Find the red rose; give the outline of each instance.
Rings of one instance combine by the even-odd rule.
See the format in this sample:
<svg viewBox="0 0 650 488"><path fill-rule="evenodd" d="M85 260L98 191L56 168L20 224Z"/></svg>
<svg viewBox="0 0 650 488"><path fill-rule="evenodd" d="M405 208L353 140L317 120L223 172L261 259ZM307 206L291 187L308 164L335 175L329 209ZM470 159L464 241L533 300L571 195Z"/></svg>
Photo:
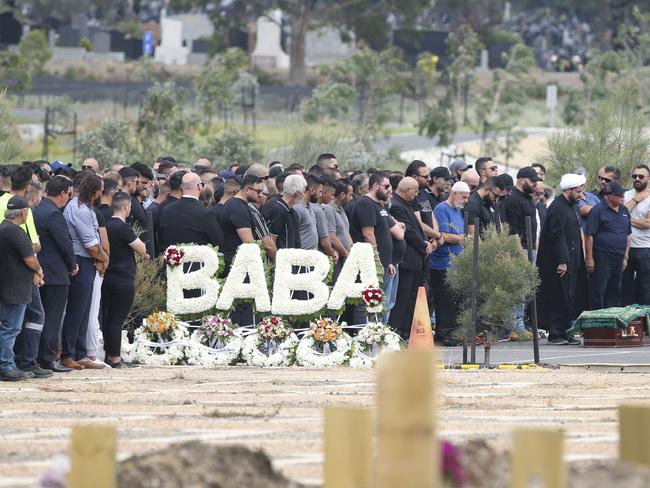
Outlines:
<svg viewBox="0 0 650 488"><path fill-rule="evenodd" d="M278 323L278 319L275 317L273 317L271 318L271 322L273 325L277 325Z"/></svg>

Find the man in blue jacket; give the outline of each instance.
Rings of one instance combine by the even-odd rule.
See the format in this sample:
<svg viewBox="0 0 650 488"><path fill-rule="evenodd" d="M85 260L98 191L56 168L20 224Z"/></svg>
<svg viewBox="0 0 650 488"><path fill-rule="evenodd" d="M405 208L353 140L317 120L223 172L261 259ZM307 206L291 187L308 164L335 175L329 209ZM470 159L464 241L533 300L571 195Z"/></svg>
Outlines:
<svg viewBox="0 0 650 488"><path fill-rule="evenodd" d="M70 281L70 276L74 276L78 271L72 242L66 221L61 212L69 200L72 190L72 182L64 176L56 176L47 183L46 190L46 196L35 210L35 222L41 241L42 247L38 257L45 274L45 283L40 289L41 297L45 314L45 320L40 342L38 360L41 367L56 372L70 372L71 368L64 367L56 359L62 320L68 296Z"/></svg>

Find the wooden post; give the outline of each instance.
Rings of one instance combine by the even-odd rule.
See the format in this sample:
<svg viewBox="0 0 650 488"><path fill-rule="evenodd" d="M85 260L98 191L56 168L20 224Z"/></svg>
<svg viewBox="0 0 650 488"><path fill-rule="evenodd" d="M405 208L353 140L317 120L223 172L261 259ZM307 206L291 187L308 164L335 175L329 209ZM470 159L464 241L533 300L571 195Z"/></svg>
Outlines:
<svg viewBox="0 0 650 488"><path fill-rule="evenodd" d="M100 488L117 488L116 453L116 442L117 436L115 426L106 426L88 425L86 426L75 426L72 431L70 454L71 468L67 478L68 488L83 488L87 487Z"/></svg>
<svg viewBox="0 0 650 488"><path fill-rule="evenodd" d="M423 349L432 350L434 346L433 334L431 326L431 320L427 302L427 297L425 287L419 287L417 295L408 345L409 349Z"/></svg>
<svg viewBox="0 0 650 488"><path fill-rule="evenodd" d="M533 486L542 486L546 488L566 488L566 470L564 462L564 432L538 429L518 429L513 431L513 441L511 457L511 488L529 488Z"/></svg>
<svg viewBox="0 0 650 488"><path fill-rule="evenodd" d="M372 445L372 418L371 409L347 406L329 406L325 408L324 423L324 488L367 488L371 487L373 454Z"/></svg>
<svg viewBox="0 0 650 488"><path fill-rule="evenodd" d="M650 465L650 406L630 405L620 405L619 410L619 461L639 464Z"/></svg>
<svg viewBox="0 0 650 488"><path fill-rule="evenodd" d="M374 486L378 488L439 488L439 446L435 435L434 364L435 356L433 351L417 350L408 350L396 353L387 353L378 360L378 431L377 462L375 470L376 481Z"/></svg>

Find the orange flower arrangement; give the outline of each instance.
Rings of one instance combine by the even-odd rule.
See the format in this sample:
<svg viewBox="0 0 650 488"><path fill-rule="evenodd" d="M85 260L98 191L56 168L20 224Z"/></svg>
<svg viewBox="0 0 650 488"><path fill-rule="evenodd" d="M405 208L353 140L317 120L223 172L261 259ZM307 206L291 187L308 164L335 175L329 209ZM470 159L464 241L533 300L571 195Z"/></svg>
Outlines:
<svg viewBox="0 0 650 488"><path fill-rule="evenodd" d="M170 312L156 312L149 315L146 319L144 324L145 328L151 335L158 334L161 338L168 339L171 333L178 325L174 315Z"/></svg>
<svg viewBox="0 0 650 488"><path fill-rule="evenodd" d="M326 343L337 340L343 333L342 329L337 322L330 318L321 318L310 323L310 329L306 335L313 338L316 341Z"/></svg>

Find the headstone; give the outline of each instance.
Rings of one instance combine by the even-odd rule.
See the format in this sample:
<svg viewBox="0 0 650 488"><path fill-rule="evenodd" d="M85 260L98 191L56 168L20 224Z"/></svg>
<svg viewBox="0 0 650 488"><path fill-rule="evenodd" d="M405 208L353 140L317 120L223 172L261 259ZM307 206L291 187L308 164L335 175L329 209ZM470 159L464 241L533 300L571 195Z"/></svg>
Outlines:
<svg viewBox="0 0 650 488"><path fill-rule="evenodd" d="M168 64L179 64L183 65L187 63L187 57L189 53L189 48L183 45L183 21L161 15L161 44L156 48L154 58L156 62Z"/></svg>
<svg viewBox="0 0 650 488"><path fill-rule="evenodd" d="M394 488L398 487L421 488L439 488L439 447L435 430L435 395L434 366L435 354L431 351L416 351L408 350L395 353L386 353L378 361L377 399L378 403L377 416L378 427L377 458L375 469L377 488Z"/></svg>
<svg viewBox="0 0 650 488"><path fill-rule="evenodd" d="M486 49L482 49L480 53L480 64L478 69L482 71L486 71L489 70L489 54L487 50Z"/></svg>
<svg viewBox="0 0 650 488"><path fill-rule="evenodd" d="M73 427L70 451L70 471L67 477L67 487L72 488L83 488L87 487L100 488L116 488L117 484L116 475L116 446L117 436L115 427L109 426L86 425Z"/></svg>
<svg viewBox="0 0 650 488"><path fill-rule="evenodd" d="M372 461L373 457L372 440L372 414L370 408L364 408L344 406L327 406L324 413L324 488L370 488L372 480Z"/></svg>
<svg viewBox="0 0 650 488"><path fill-rule="evenodd" d="M109 53L111 44L110 39L110 35L106 32L98 32L93 35L92 42L92 51L98 53Z"/></svg>
<svg viewBox="0 0 650 488"><path fill-rule="evenodd" d="M80 30L74 27L64 26L59 31L58 47L79 47L82 36Z"/></svg>
<svg viewBox="0 0 650 488"><path fill-rule="evenodd" d="M23 32L23 28L20 22L15 17L12 11L8 11L0 13L0 47L10 45L14 45L19 43Z"/></svg>
<svg viewBox="0 0 650 488"><path fill-rule="evenodd" d="M308 66L316 66L321 64L325 64L350 57L354 51L354 41L348 42L342 42L339 30L332 28L322 28L314 31L308 31L306 38L305 53L305 61Z"/></svg>
<svg viewBox="0 0 650 488"><path fill-rule="evenodd" d="M280 10L273 10L268 15L269 18L265 17L257 18L256 37L255 48L251 55L251 60L254 65L267 68L273 68L288 69L290 61L288 54L283 51L281 45L281 31L280 24L282 15Z"/></svg>
<svg viewBox="0 0 650 488"><path fill-rule="evenodd" d="M619 410L619 461L639 464L650 465L650 406L620 405Z"/></svg>
<svg viewBox="0 0 650 488"><path fill-rule="evenodd" d="M529 488L533 487L556 488L566 488L566 468L564 462L564 432L535 429L518 429L513 432L513 443L511 451L511 488Z"/></svg>
<svg viewBox="0 0 650 488"><path fill-rule="evenodd" d="M428 309L427 296L425 288L421 286L418 290L408 345L409 349L425 349L432 350L434 346L433 336L431 324L430 314Z"/></svg>

